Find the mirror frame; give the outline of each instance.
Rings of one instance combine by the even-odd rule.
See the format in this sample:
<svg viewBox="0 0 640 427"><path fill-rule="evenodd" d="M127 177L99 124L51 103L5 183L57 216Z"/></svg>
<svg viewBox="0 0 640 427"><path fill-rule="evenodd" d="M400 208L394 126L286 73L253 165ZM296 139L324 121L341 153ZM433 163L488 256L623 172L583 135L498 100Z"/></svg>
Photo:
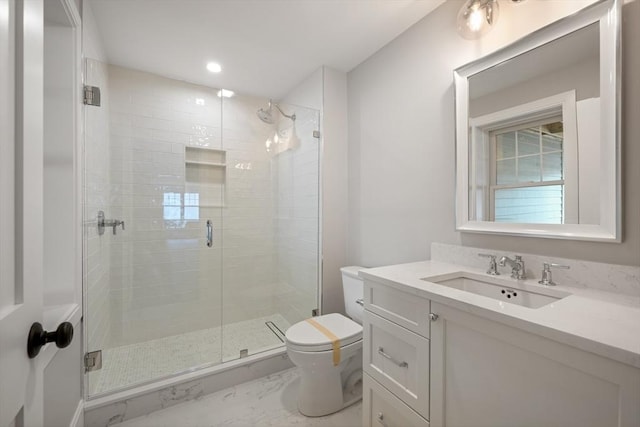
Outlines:
<svg viewBox="0 0 640 427"><path fill-rule="evenodd" d="M538 30L495 52L454 70L456 136L456 230L463 232L577 240L621 242L622 234L621 159L621 27L621 14L622 0L602 0ZM469 101L469 77L594 23L599 23L600 57L600 87L601 109L600 162L601 172L600 195L600 224L553 224L501 223L473 220L470 216L469 202L470 128L468 113Z"/></svg>

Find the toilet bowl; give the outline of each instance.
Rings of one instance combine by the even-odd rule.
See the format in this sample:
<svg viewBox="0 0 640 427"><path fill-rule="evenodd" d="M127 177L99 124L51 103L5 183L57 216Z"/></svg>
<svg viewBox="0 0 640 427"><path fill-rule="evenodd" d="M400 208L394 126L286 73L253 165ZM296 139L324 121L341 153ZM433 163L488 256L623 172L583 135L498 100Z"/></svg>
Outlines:
<svg viewBox="0 0 640 427"><path fill-rule="evenodd" d="M363 284L356 274L362 267L342 267L342 272L346 312L352 319L338 313L333 313L315 317L297 323L289 328L285 333L287 352L291 361L297 366L300 377L298 396L298 409L305 416L322 416L336 412L362 399L362 310Z"/></svg>

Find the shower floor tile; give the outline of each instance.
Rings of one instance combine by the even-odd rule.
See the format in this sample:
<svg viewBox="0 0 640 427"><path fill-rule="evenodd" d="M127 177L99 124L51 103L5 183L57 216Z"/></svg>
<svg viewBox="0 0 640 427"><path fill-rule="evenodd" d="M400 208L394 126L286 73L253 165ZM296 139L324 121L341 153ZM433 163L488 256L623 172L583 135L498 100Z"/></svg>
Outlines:
<svg viewBox="0 0 640 427"><path fill-rule="evenodd" d="M103 350L103 369L89 374L89 387L91 395L102 393L154 380L191 369L198 366L238 359L241 349L248 349L248 354L254 354L282 346L280 339L267 327L266 322L273 322L283 333L290 325L279 313L268 316L233 323L222 327L210 328L134 344L111 348ZM220 338L224 331L224 339Z"/></svg>

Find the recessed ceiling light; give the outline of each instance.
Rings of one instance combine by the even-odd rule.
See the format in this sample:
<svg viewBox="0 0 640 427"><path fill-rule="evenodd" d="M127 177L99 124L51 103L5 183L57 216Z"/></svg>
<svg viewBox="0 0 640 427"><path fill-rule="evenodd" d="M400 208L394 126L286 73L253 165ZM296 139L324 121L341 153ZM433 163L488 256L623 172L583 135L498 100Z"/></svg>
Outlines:
<svg viewBox="0 0 640 427"><path fill-rule="evenodd" d="M222 69L221 65L215 62L208 62L206 66L207 70L213 73L218 73L222 71Z"/></svg>
<svg viewBox="0 0 640 427"><path fill-rule="evenodd" d="M234 92L230 90L222 89L217 92L217 96L220 97L224 97L229 98L233 96L234 96Z"/></svg>

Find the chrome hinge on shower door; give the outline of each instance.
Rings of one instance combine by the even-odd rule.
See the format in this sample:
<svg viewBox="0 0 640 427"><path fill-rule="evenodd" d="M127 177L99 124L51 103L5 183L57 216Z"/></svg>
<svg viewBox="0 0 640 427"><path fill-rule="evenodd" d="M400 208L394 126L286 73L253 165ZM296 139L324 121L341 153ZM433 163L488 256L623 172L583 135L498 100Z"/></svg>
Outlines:
<svg viewBox="0 0 640 427"><path fill-rule="evenodd" d="M85 353L84 360L85 372L100 370L102 367L102 353L101 349L96 351Z"/></svg>
<svg viewBox="0 0 640 427"><path fill-rule="evenodd" d="M100 106L100 87L85 85L83 93L83 100L84 104L89 105L96 106Z"/></svg>

